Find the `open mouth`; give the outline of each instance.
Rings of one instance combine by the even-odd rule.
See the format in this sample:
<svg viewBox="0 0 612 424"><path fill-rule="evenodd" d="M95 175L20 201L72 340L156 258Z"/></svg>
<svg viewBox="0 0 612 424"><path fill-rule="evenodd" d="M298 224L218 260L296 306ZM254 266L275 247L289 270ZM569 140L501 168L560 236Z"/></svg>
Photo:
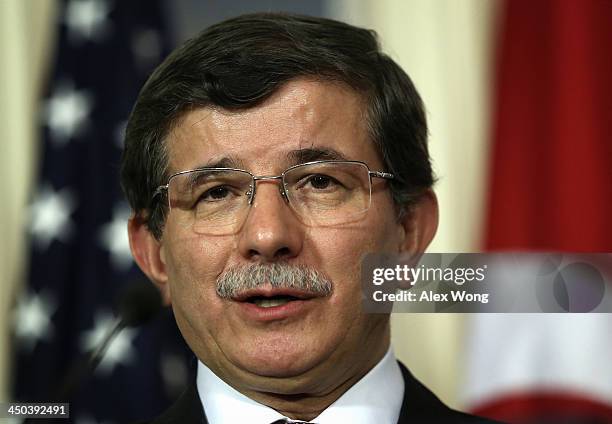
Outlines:
<svg viewBox="0 0 612 424"><path fill-rule="evenodd" d="M292 301L302 300L296 297L287 295L279 295L275 296L268 297L262 296L253 296L246 299L246 302L253 304L259 307L265 308L269 308L273 307L282 306Z"/></svg>
<svg viewBox="0 0 612 424"><path fill-rule="evenodd" d="M312 310L313 302L324 295L310 291L293 288L274 288L269 285L265 285L252 289L248 289L238 293L230 299L240 305L239 311L242 316L250 322L265 323L275 321L280 321L290 319L295 319L305 316L308 312Z"/></svg>
<svg viewBox="0 0 612 424"><path fill-rule="evenodd" d="M307 301L320 296L315 293L305 291L296 289L285 288L257 287L259 288L247 290L233 297L232 300L242 303L252 304L260 308L271 308L283 306L292 302L303 301Z"/></svg>

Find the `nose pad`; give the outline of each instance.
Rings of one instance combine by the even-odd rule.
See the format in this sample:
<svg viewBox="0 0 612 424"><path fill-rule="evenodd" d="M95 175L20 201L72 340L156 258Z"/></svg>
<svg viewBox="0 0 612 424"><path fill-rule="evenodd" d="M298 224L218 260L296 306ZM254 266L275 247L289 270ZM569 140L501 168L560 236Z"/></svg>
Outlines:
<svg viewBox="0 0 612 424"><path fill-rule="evenodd" d="M256 179L245 193L245 195L249 197L248 200L248 204L252 206L256 193L257 181L262 181L278 180L278 189L281 196L284 200L286 204L289 204L289 200L287 194L287 187L285 183L277 177L264 177Z"/></svg>
<svg viewBox="0 0 612 424"><path fill-rule="evenodd" d="M252 183L249 187L249 188L245 193L246 196L248 196L248 204L251 205L254 199L255 189L255 183Z"/></svg>
<svg viewBox="0 0 612 424"><path fill-rule="evenodd" d="M287 188L286 184L281 181L279 184L279 191L281 195L281 197L285 200L286 204L289 204L289 200L287 194Z"/></svg>

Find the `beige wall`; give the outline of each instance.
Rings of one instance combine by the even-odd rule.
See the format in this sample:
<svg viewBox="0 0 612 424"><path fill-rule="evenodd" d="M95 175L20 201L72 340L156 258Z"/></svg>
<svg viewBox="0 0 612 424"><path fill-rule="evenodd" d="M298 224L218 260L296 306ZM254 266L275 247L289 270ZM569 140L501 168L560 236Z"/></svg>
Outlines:
<svg viewBox="0 0 612 424"><path fill-rule="evenodd" d="M487 149L490 67L497 1L483 0L341 0L330 3L332 16L376 30L380 36L384 48L409 73L426 104L430 129L430 146L435 168L440 180L436 188L440 205L440 227L429 252L462 252L478 250L481 231L483 187ZM465 361L462 355L463 325L464 317L459 315L396 314L392 318L393 342L397 356L405 362L413 372L450 405L462 409L458 394L462 381Z"/></svg>
<svg viewBox="0 0 612 424"><path fill-rule="evenodd" d="M25 206L33 175L33 163L37 152L35 136L35 107L45 63L49 52L50 24L54 14L54 2L50 0L0 0L0 189L0 198L2 202L0 209L0 233L3 238L0 244L0 400L8 399L7 387L9 371L9 327L12 321L9 311L22 278L25 239L23 230L26 217Z"/></svg>

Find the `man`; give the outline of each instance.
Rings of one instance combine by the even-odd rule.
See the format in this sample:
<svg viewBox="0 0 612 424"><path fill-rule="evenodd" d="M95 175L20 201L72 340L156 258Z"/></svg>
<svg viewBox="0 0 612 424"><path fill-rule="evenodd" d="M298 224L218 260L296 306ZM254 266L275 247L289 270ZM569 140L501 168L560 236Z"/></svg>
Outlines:
<svg viewBox="0 0 612 424"><path fill-rule="evenodd" d="M155 422L268 423L295 420L325 423L482 422L447 408L395 360L390 346L389 314L367 314L361 307L360 264L366 252L423 252L435 234L438 218L436 197L431 189L434 181L427 149L427 126L422 102L408 76L380 50L374 33L331 20L281 14L257 14L238 17L211 27L170 55L151 77L140 94L128 123L121 181L135 215L129 221L130 243L136 262L161 291L166 303L172 306L180 331L199 360L197 379L173 407Z"/></svg>

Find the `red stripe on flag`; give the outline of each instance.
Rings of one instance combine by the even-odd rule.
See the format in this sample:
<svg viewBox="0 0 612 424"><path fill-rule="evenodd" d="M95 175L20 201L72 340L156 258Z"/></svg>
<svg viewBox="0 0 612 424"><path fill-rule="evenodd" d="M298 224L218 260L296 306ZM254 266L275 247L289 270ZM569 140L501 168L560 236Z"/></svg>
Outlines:
<svg viewBox="0 0 612 424"><path fill-rule="evenodd" d="M612 423L612 406L598 402L585 396L563 392L555 393L521 393L504 396L496 400L492 400L474 410L477 415L504 421L508 423L524 423L551 424L574 423L607 424Z"/></svg>
<svg viewBox="0 0 612 424"><path fill-rule="evenodd" d="M612 1L606 0L514 0L505 3L500 49L498 53L494 127L494 138L486 247L490 249L524 248L545 250L612 251Z"/></svg>

